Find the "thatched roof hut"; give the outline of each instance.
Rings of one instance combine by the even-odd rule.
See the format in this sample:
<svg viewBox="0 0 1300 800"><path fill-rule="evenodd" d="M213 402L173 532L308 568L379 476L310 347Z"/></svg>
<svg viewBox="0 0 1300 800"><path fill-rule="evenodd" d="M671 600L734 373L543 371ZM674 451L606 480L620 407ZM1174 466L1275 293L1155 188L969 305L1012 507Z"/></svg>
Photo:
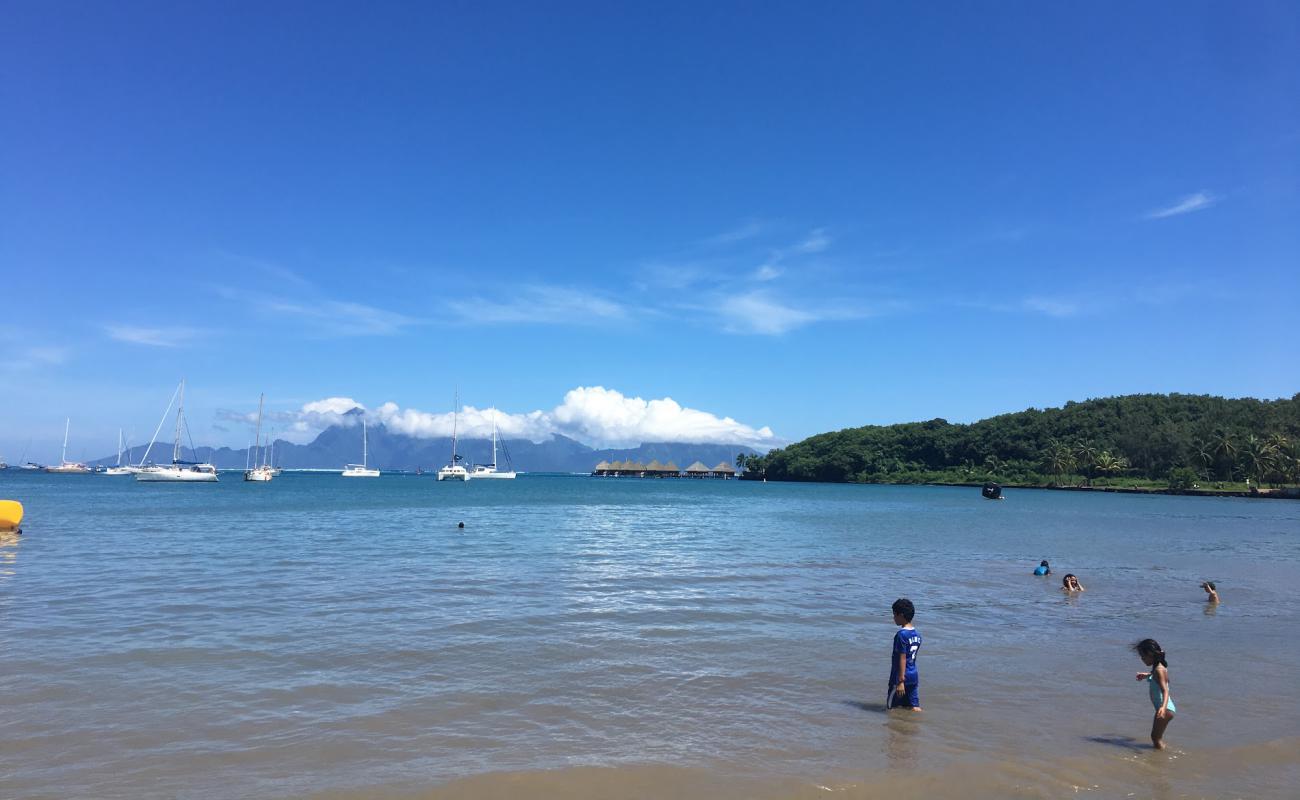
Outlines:
<svg viewBox="0 0 1300 800"><path fill-rule="evenodd" d="M726 462L722 462L716 466L710 471L713 475L725 478L735 477L736 471L731 465Z"/></svg>
<svg viewBox="0 0 1300 800"><path fill-rule="evenodd" d="M709 471L708 467L698 460L686 468L685 472L689 475L697 475L702 476L708 473Z"/></svg>

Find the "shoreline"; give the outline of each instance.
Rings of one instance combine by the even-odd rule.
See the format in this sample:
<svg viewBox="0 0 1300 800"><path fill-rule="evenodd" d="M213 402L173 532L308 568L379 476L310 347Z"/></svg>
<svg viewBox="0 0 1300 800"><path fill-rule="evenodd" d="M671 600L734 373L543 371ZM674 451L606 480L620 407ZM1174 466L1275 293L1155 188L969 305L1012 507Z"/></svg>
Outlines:
<svg viewBox="0 0 1300 800"><path fill-rule="evenodd" d="M1252 490L1174 489L1163 487L1066 486L1058 486L1035 484L997 483L1003 489L1014 489L1156 495L1245 498L1250 499L1263 499L1300 500L1300 487ZM935 486L982 489L986 482L924 482L914 483L892 482L833 482L811 481L787 481L772 479L773 483L836 483L844 485L907 486ZM740 479L763 482L762 478L745 478Z"/></svg>

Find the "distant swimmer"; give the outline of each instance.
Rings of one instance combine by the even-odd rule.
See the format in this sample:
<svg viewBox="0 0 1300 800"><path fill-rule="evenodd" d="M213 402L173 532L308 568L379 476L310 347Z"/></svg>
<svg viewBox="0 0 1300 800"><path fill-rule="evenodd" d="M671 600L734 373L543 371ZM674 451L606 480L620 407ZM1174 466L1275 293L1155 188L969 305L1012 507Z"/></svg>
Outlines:
<svg viewBox="0 0 1300 800"><path fill-rule="evenodd" d="M1062 591L1068 593L1084 592L1085 589L1074 574L1066 574L1063 579L1063 586Z"/></svg>
<svg viewBox="0 0 1300 800"><path fill-rule="evenodd" d="M1220 599L1218 595L1215 583L1211 581L1206 581L1201 584L1201 588L1207 593L1206 601L1211 604L1216 604L1220 603Z"/></svg>
<svg viewBox="0 0 1300 800"><path fill-rule="evenodd" d="M1048 560L1043 560L1038 567L1034 570L1033 574L1036 576L1044 576L1051 575L1050 566Z"/></svg>
<svg viewBox="0 0 1300 800"><path fill-rule="evenodd" d="M460 529L464 529L466 524L462 521L458 523L458 528Z"/></svg>
<svg viewBox="0 0 1300 800"><path fill-rule="evenodd" d="M1151 733L1152 744L1157 749L1164 749L1163 734L1177 711L1171 696L1166 655L1156 640L1147 638L1138 642L1133 647L1145 665L1151 667L1151 672L1138 672L1135 680L1148 682L1150 698L1155 710Z"/></svg>
<svg viewBox="0 0 1300 800"><path fill-rule="evenodd" d="M921 636L912 623L915 612L914 604L908 599L901 598L892 603L893 622L901 628L894 636L891 657L891 669L886 708L910 708L914 711L922 711L919 701L919 676L916 665L916 657L922 642Z"/></svg>

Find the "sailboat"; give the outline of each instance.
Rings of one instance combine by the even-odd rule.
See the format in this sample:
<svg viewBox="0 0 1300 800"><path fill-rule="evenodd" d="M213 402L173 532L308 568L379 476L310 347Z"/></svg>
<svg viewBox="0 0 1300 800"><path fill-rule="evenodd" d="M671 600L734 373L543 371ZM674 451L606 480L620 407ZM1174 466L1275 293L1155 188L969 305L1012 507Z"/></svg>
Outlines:
<svg viewBox="0 0 1300 800"><path fill-rule="evenodd" d="M261 447L261 436L260 431L262 419L264 399L264 393L259 398L259 404L255 440L256 451L263 461L258 465L255 458L252 468L244 471L244 480L254 482L269 482L275 475L266 460L267 456Z"/></svg>
<svg viewBox="0 0 1300 800"><path fill-rule="evenodd" d="M70 474L82 474L91 472L90 468L79 462L69 462L66 458L66 452L68 437L70 426L70 417L65 423L65 434L62 451L61 462L59 466L49 466L45 467L45 472L49 473Z"/></svg>
<svg viewBox="0 0 1300 800"><path fill-rule="evenodd" d="M493 408L493 435L492 440L493 454L491 463L484 465L475 465L469 477L476 480L481 479L516 479L516 473L512 467L505 471L498 471L496 410ZM507 451L507 461L511 460Z"/></svg>
<svg viewBox="0 0 1300 800"><path fill-rule="evenodd" d="M466 481L470 480L470 475L467 469L459 464L462 458L457 452L458 413L459 403L457 395L454 405L452 448L452 454L451 461L437 472L437 481L451 480Z"/></svg>
<svg viewBox="0 0 1300 800"><path fill-rule="evenodd" d="M170 408L170 403L145 453L135 477L139 482L218 482L217 468L209 463L186 461L181 459L182 452L181 443L182 431L186 431L183 409L185 383L183 379L177 390L180 401L177 410L172 464L168 465L153 465L143 466L145 462ZM195 450L191 442L191 452ZM173 401L178 396L174 394Z"/></svg>
<svg viewBox="0 0 1300 800"><path fill-rule="evenodd" d="M368 439L366 422L363 418L363 461L360 465L354 464L347 464L341 474L344 477L379 477L381 472L377 469L372 469L368 468Z"/></svg>
<svg viewBox="0 0 1300 800"><path fill-rule="evenodd" d="M122 465L123 447L123 439L122 430L119 428L119 440L116 466L105 468L100 474L110 476L117 476L133 474L135 470L128 465Z"/></svg>

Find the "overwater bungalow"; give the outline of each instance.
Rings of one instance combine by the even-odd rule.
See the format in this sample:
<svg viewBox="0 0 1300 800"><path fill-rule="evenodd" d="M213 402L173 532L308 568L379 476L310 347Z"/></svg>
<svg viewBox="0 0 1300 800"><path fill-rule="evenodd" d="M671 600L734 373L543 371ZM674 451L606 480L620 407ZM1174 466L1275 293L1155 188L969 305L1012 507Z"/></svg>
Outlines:
<svg viewBox="0 0 1300 800"><path fill-rule="evenodd" d="M686 468L684 475L689 478L696 478L700 479L709 477L710 469L698 460Z"/></svg>
<svg viewBox="0 0 1300 800"><path fill-rule="evenodd" d="M736 470L729 464L725 462L721 462L712 469L710 473L711 477L715 477L725 479L730 479L736 477Z"/></svg>

